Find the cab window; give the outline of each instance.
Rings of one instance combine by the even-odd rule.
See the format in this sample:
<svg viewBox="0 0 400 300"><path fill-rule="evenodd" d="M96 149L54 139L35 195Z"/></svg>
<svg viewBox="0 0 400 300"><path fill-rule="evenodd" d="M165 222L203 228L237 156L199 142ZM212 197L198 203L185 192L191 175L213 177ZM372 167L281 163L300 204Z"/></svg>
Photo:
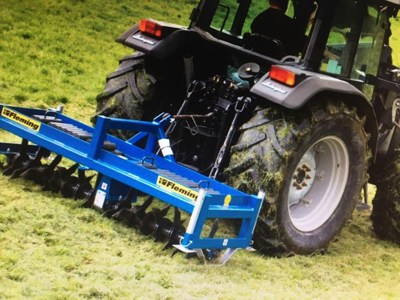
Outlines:
<svg viewBox="0 0 400 300"><path fill-rule="evenodd" d="M232 27L235 16L236 13L238 8L238 4L237 1L228 1L224 0L226 1L220 1L220 2L217 9L212 21L211 26L212 28L217 30L219 31L223 31L230 32Z"/></svg>
<svg viewBox="0 0 400 300"><path fill-rule="evenodd" d="M383 43L385 23L388 21L376 8L370 6L362 12L355 1L342 1L337 14L334 19L332 28L330 32L321 67L321 71L357 80L364 81L366 74L376 75L377 73L381 50ZM359 25L358 18L362 18L361 26Z"/></svg>

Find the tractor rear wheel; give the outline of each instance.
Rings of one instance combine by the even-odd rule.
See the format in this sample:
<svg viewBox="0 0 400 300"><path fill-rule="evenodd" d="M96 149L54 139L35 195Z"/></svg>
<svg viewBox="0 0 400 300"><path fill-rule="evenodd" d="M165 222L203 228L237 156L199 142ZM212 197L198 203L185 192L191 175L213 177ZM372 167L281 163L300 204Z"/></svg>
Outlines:
<svg viewBox="0 0 400 300"><path fill-rule="evenodd" d="M396 153L396 155L384 169L376 183L377 191L373 203L373 209L371 217L374 232L382 239L393 241L400 244L400 188L399 184L400 178L400 155Z"/></svg>
<svg viewBox="0 0 400 300"><path fill-rule="evenodd" d="M293 253L308 254L326 250L329 244L337 235L350 217L359 197L361 189L366 180L368 154L367 147L367 137L360 119L355 110L339 101L333 101L323 105L315 105L296 112L275 108L259 108L250 121L244 124L237 144L232 147L230 163L226 171L227 180L233 186L247 192L256 193L262 188L268 194L260 214L254 235L255 247L261 252L272 255L280 255Z"/></svg>
<svg viewBox="0 0 400 300"><path fill-rule="evenodd" d="M145 69L145 55L141 53L136 53L132 55L124 58L120 62L119 68L114 72L107 76L105 90L101 93L97 95L97 106L95 115L92 119L94 122L97 115L102 115L112 117L138 120L143 119L144 115L145 106L152 102L157 98L158 88L156 78ZM126 139L130 137L131 133L124 131L112 132L122 138Z"/></svg>

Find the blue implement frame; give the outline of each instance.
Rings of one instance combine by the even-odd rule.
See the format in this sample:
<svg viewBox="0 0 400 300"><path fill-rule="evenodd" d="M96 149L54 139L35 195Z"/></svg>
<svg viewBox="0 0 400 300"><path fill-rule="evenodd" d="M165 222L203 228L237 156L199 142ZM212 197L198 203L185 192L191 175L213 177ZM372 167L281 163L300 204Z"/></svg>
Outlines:
<svg viewBox="0 0 400 300"><path fill-rule="evenodd" d="M265 194L249 195L176 163L164 129L173 121L169 114L161 114L151 122L111 118L99 116L94 128L64 115L59 111L16 107L0 104L0 128L31 142L29 146L32 152L41 147L78 163L84 168L94 170L107 178L107 184L100 184L97 188L95 203L100 209L108 201L110 185L117 184L138 190L161 200L191 214L188 227L179 246L188 250L209 249L227 249L246 248L251 245L252 236ZM207 219L236 219L241 220L240 230L236 237L216 238L200 236ZM117 138L107 133L109 129L131 130L139 133L132 138L126 141ZM0 153L9 156L18 152L18 144L0 143ZM146 144L143 148L138 146L138 142Z"/></svg>

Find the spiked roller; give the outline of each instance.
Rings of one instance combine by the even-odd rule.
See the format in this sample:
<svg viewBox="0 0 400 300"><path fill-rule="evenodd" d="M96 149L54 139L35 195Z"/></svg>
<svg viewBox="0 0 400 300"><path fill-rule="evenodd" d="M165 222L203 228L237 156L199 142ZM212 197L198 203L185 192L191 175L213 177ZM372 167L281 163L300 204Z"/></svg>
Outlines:
<svg viewBox="0 0 400 300"><path fill-rule="evenodd" d="M24 142L20 145L0 143L0 152L9 157L14 154L11 164L5 168L4 173L10 175L17 170L19 175L29 178L39 177L35 180L53 190L59 190L64 196L80 198L90 194L90 199L87 203L98 209L104 210L106 215L118 219L124 219L132 226L137 226L144 234L153 234L156 240L165 241L165 248L172 246L186 253L196 253L207 260L212 260L218 257L224 262L232 255L237 248L246 248L251 245L253 232L264 196L263 192L256 196L246 194L176 163L164 129L171 121L171 116L163 114L149 122L111 118L99 116L95 128L91 127L66 116L59 111L22 108L0 105L0 127L22 138ZM210 219L235 219L241 224L236 237L215 237L202 234L204 223ZM128 130L139 132L127 142L106 133L111 129ZM167 207L163 209L153 208L150 212L146 212L154 197L166 203ZM50 165L44 166L40 162L49 150L58 155ZM85 170L93 170L99 172L99 177L93 190L91 186L91 177L86 177ZM62 156L75 162L70 168L58 167ZM151 196L141 205L133 205L139 193ZM184 211L190 215L187 228L184 228L180 210ZM174 217L172 221L166 218L169 207L174 207ZM226 250L224 255L220 256L221 250ZM155 153L160 148L160 154ZM78 176L73 175L78 171Z"/></svg>

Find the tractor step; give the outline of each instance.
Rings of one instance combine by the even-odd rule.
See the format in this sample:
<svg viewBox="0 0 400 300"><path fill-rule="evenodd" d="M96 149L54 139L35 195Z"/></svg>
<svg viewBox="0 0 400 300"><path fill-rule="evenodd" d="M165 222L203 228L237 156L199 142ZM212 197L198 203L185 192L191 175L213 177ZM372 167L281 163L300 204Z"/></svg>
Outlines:
<svg viewBox="0 0 400 300"><path fill-rule="evenodd" d="M0 127L34 144L41 156L50 151L77 163L69 169L54 170L56 164L43 168L38 162L33 171L23 170L25 174L34 174L50 172L59 173L59 177L63 178L60 188L67 195L88 195L92 200L92 205L107 212L111 216L129 216L131 221L137 224L146 232L152 232L159 237L168 236L168 246L176 242L176 248L188 252L197 251L201 249L227 249L246 248L250 245L254 229L264 195L262 192L258 196L245 194L222 183L203 175L175 162L169 142L163 129L172 122L170 115L160 115L151 122L110 118L99 116L95 128L91 127L66 116L59 111L32 109L0 105ZM211 236L204 237L203 226L209 219L235 219L242 222L237 237L215 238ZM162 211L153 208L153 213L143 214L150 202L141 206L130 204L136 201L132 191L139 191L175 207L174 223L164 218L168 210ZM108 134L109 129L131 130L139 133L127 142ZM97 171L99 175L94 191L88 191L89 181L82 173L88 169ZM182 233L179 209L191 214L187 229ZM10 156L10 151L19 147L8 144L0 144L0 153ZM70 177L76 170L80 171L78 177ZM26 150L28 145L24 142L22 147ZM143 148L136 145L146 143ZM157 154L158 148L163 157ZM40 161L40 157L34 161Z"/></svg>

